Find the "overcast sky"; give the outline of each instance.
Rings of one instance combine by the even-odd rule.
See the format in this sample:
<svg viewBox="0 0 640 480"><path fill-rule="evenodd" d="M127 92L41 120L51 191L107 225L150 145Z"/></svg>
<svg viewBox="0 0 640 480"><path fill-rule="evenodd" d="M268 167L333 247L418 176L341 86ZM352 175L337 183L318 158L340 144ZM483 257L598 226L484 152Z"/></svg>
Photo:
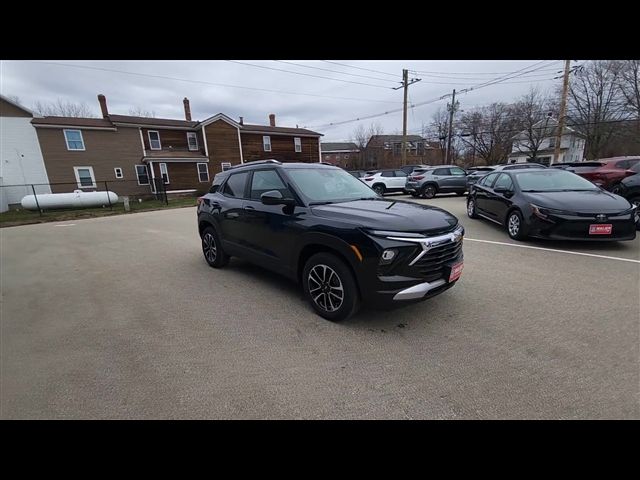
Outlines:
<svg viewBox="0 0 640 480"><path fill-rule="evenodd" d="M225 61L77 61L54 60L46 62L32 61L0 61L0 92L4 95L16 95L24 106L31 108L36 101L48 102L60 99L86 103L97 117L100 111L96 97L100 92L106 96L110 113L127 115L132 107L155 112L156 117L184 119L182 100L186 95L190 100L193 120L201 120L220 112L236 119L243 115L245 123L268 124L268 113L275 113L278 126L305 126L324 134L323 141L347 141L356 126L378 122L386 133L402 133L402 111L371 119L334 126L326 125L402 108L402 89L392 90L400 83L403 67L420 73L411 73L409 78L421 78L420 82L409 87L409 103L418 103L434 99L451 92L453 88L460 90L478 85L514 72L500 83L484 87L458 96L462 110L499 101L510 102L536 85L551 92L561 80L553 79L562 68L562 61L527 60L523 61L400 61L361 61L353 60L323 61L289 60L285 63L271 60L242 60L242 64ZM451 99L446 99L408 110L408 126L410 133L419 133L422 123L428 124L434 112Z"/></svg>

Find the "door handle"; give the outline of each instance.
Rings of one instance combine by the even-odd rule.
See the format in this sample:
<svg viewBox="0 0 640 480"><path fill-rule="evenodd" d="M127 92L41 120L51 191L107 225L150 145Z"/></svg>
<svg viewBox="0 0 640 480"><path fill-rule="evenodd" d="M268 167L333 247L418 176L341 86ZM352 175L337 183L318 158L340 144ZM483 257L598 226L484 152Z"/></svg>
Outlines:
<svg viewBox="0 0 640 480"><path fill-rule="evenodd" d="M230 212L232 213L227 213L225 214L226 218L230 219L234 219L239 217L239 214L234 212Z"/></svg>
<svg viewBox="0 0 640 480"><path fill-rule="evenodd" d="M252 211L255 211L255 208L252 206L246 206L245 205L244 210Z"/></svg>

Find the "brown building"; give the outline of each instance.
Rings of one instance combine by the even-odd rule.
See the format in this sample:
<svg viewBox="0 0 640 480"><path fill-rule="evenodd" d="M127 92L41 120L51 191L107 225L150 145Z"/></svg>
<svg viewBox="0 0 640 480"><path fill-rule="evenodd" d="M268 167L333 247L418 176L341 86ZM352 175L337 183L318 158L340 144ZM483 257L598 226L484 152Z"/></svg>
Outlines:
<svg viewBox="0 0 640 480"><path fill-rule="evenodd" d="M402 135L374 135L369 140L366 147L365 156L365 168L393 168L402 166ZM406 151L407 151L406 159L407 165L417 164L432 165L436 165L442 163L442 153L438 144L428 142L420 136L416 135L407 135Z"/></svg>
<svg viewBox="0 0 640 480"><path fill-rule="evenodd" d="M348 170L355 169L360 165L360 151L355 143L322 143L321 146L322 160L323 162L338 166Z"/></svg>
<svg viewBox="0 0 640 480"><path fill-rule="evenodd" d="M286 162L320 162L320 134L309 130L276 126L274 114L269 115L270 125L245 125L241 119L239 123L220 113L200 122L192 121L189 100L184 98L185 120L138 117L112 114L108 111L106 97L98 95L103 118L46 117L33 119L32 123L36 129L46 168L54 193L71 191L75 189L91 190L107 188L121 195L139 196L156 193L157 188L164 188L169 193L200 193L208 189L215 174L230 166L253 160L272 158Z"/></svg>

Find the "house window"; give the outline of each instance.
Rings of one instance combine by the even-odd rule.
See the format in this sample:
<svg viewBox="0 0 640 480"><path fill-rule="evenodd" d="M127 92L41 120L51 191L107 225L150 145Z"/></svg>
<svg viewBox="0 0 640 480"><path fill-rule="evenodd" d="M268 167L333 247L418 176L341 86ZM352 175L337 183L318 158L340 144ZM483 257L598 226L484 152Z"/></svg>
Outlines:
<svg viewBox="0 0 640 480"><path fill-rule="evenodd" d="M221 165L222 171L225 171L230 169L232 165L231 163L227 162L222 162Z"/></svg>
<svg viewBox="0 0 640 480"><path fill-rule="evenodd" d="M96 188L95 176L94 175L93 168L89 166L84 167L73 167L78 187L79 188Z"/></svg>
<svg viewBox="0 0 640 480"><path fill-rule="evenodd" d="M270 152L271 150L271 145L270 136L263 136L263 148L265 152Z"/></svg>
<svg viewBox="0 0 640 480"><path fill-rule="evenodd" d="M297 153L302 152L301 138L299 137L294 137L294 141L295 151Z"/></svg>
<svg viewBox="0 0 640 480"><path fill-rule="evenodd" d="M556 146L556 137L551 137L549 140L549 147L552 148Z"/></svg>
<svg viewBox="0 0 640 480"><path fill-rule="evenodd" d="M198 163L197 165L199 180L201 182L208 182L209 180L209 176L208 167L207 163Z"/></svg>
<svg viewBox="0 0 640 480"><path fill-rule="evenodd" d="M187 132L188 147L190 151L197 151L198 149L198 143L197 134L194 132Z"/></svg>
<svg viewBox="0 0 640 480"><path fill-rule="evenodd" d="M161 145L160 136L158 131L150 131L152 130L148 131L148 136L150 148L152 150L161 150Z"/></svg>
<svg viewBox="0 0 640 480"><path fill-rule="evenodd" d="M169 184L169 177L168 173L167 164L165 163L159 163L160 171L164 184Z"/></svg>
<svg viewBox="0 0 640 480"><path fill-rule="evenodd" d="M393 146L393 155L395 156L400 155L401 151L401 143L394 143Z"/></svg>
<svg viewBox="0 0 640 480"><path fill-rule="evenodd" d="M65 139L68 150L84 151L85 149L81 130L66 130L65 128L64 133Z"/></svg>
<svg viewBox="0 0 640 480"><path fill-rule="evenodd" d="M139 185L149 185L149 177L147 169L145 165L137 165L135 166L137 179Z"/></svg>
<svg viewBox="0 0 640 480"><path fill-rule="evenodd" d="M123 172L122 168L118 167L116 167L115 169L114 167L115 177L115 178L120 179L124 178L123 177Z"/></svg>
<svg viewBox="0 0 640 480"><path fill-rule="evenodd" d="M345 160L348 160L349 158L349 154L345 154L344 157Z"/></svg>
<svg viewBox="0 0 640 480"><path fill-rule="evenodd" d="M422 142L417 142L417 155L421 156L424 155L424 143Z"/></svg>

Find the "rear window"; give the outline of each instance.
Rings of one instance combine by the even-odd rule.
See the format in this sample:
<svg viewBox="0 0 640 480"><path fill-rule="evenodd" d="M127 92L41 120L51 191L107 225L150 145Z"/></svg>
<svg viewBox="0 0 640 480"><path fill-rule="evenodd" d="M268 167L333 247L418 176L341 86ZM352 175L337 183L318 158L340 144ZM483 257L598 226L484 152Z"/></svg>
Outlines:
<svg viewBox="0 0 640 480"><path fill-rule="evenodd" d="M224 194L230 196L238 198L243 198L245 190L246 183L249 172L244 172L231 175L225 184L223 191Z"/></svg>

